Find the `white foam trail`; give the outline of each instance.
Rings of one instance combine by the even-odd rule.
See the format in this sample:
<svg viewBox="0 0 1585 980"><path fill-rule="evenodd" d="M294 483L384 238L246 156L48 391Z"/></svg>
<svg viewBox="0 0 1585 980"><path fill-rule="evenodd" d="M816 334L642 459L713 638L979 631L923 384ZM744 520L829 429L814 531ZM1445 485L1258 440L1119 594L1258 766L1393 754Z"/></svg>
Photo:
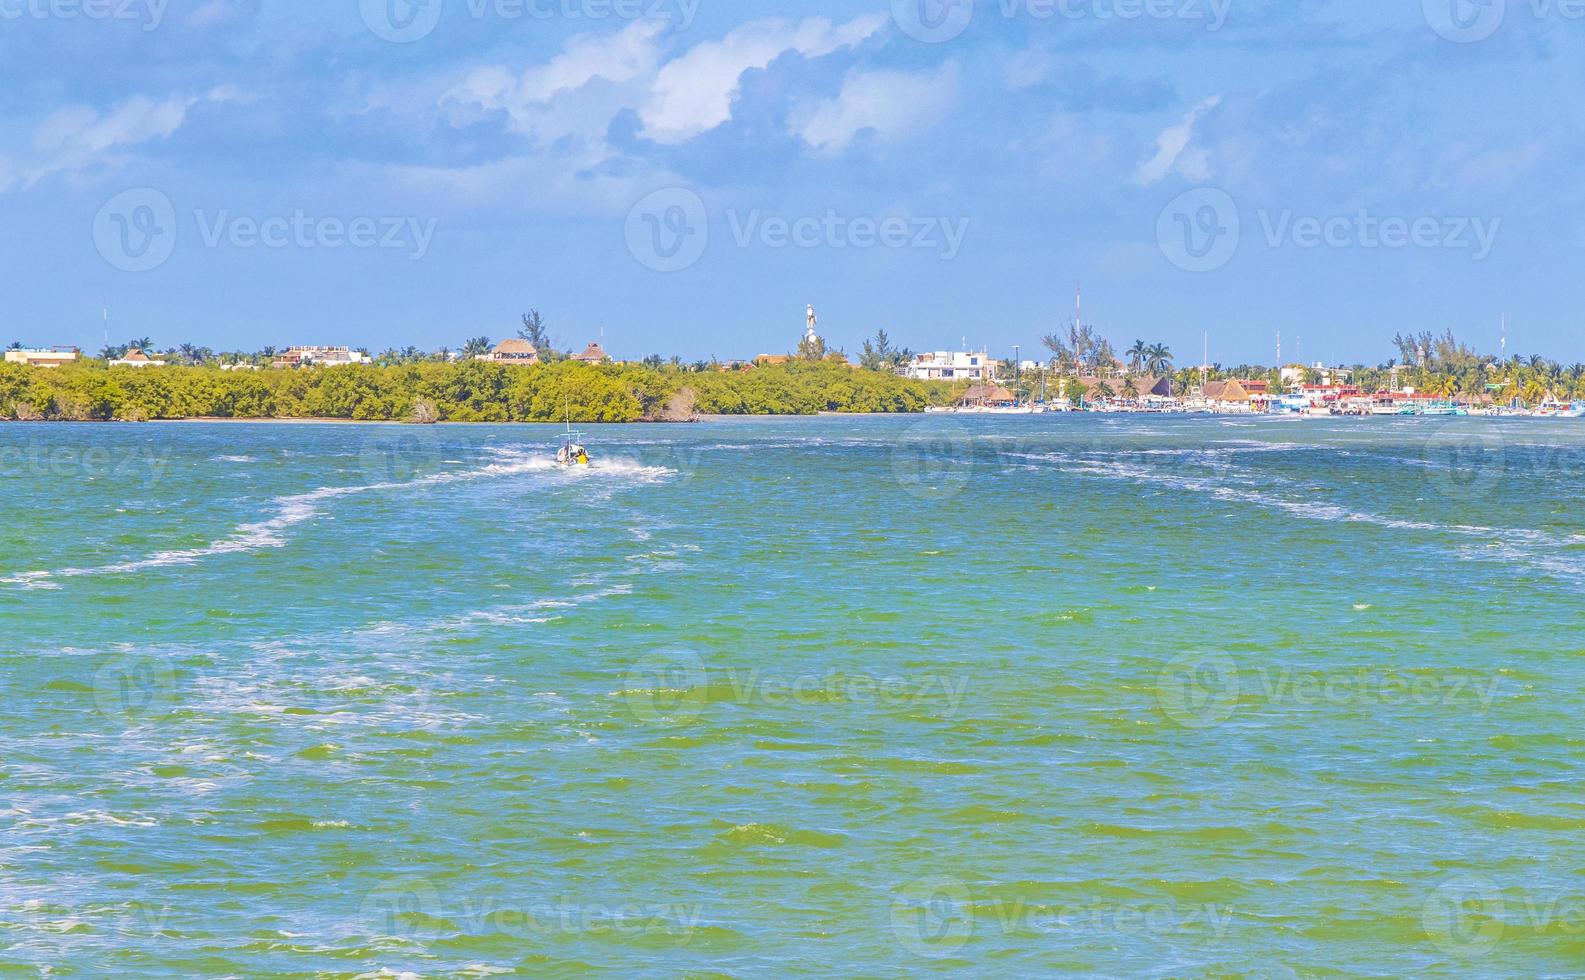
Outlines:
<svg viewBox="0 0 1585 980"><path fill-rule="evenodd" d="M228 537L197 548L160 552L145 558L99 566L27 572L0 578L0 584L37 588L60 588L52 579L134 573L158 567L195 564L211 557L285 547L287 530L320 514L320 503L336 498L369 493L411 489L534 472L547 472L559 469L553 461L540 456L524 457L503 451L491 451L504 461L461 472L434 474L410 481L321 488L305 493L275 498L276 514L266 520L241 525ZM603 475L636 476L652 480L675 474L672 470L615 460L578 472L578 476L595 477Z"/></svg>
<svg viewBox="0 0 1585 980"><path fill-rule="evenodd" d="M1226 485L1211 480L1158 472L1147 467L1116 461L1079 459L1063 454L1019 454L1026 458L1066 464L1064 472L1149 483L1201 493L1217 499L1249 503L1282 511L1304 519L1330 522L1368 524L1390 529L1443 533L1491 541L1500 540L1503 556L1523 561L1540 570L1565 577L1578 578L1585 576L1585 569L1545 554L1539 555L1515 548L1511 542L1520 540L1549 550L1574 542L1574 534L1566 542L1540 530L1523 528L1500 528L1477 525L1449 524L1394 518L1326 503L1292 500L1259 490ZM1227 473L1228 479L1240 480L1247 487L1254 486L1254 481L1235 473Z"/></svg>

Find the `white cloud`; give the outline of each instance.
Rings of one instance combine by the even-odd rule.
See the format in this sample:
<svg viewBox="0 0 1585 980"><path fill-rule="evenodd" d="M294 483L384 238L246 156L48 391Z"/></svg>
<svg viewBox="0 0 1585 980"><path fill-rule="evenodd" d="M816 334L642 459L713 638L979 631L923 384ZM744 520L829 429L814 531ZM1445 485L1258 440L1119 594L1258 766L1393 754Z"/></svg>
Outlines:
<svg viewBox="0 0 1585 980"><path fill-rule="evenodd" d="M602 166L618 155L607 139L612 124L624 111L637 113L645 137L667 144L681 143L730 121L742 74L754 68L764 68L789 51L813 58L856 45L879 32L886 23L885 15L869 15L838 25L825 18L757 20L737 27L719 40L701 42L668 61L666 45L675 35L653 20L637 21L616 32L575 36L548 62L525 69L486 65L428 92L410 86L369 96L367 107L409 113L416 104L434 107L456 128L478 124L491 115L504 114L511 131L528 138L534 146L526 153L487 164L460 168L411 168L403 176L434 181L459 199L482 201L505 186L518 193L527 174L544 183L547 174L578 174L576 185L561 188L582 200L617 199L630 188L600 173Z"/></svg>
<svg viewBox="0 0 1585 980"><path fill-rule="evenodd" d="M1222 97L1218 94L1197 105L1178 123L1165 129L1157 138L1155 155L1137 170L1134 181L1141 186L1150 186L1164 179L1176 165L1181 173L1190 180L1201 181L1209 178L1209 158L1204 150L1188 150L1197 123L1202 115L1220 105Z"/></svg>
<svg viewBox="0 0 1585 980"><path fill-rule="evenodd" d="M598 144L619 112L637 111L646 137L669 145L683 142L728 122L743 73L766 66L789 51L815 58L858 43L882 30L885 17L871 14L837 26L825 18L757 20L735 28L720 40L701 42L670 61L664 60L665 25L652 20L640 20L613 34L575 36L552 61L520 72L497 66L478 68L442 96L441 105L456 125L476 122L480 111L506 111L515 131L547 143L571 137Z"/></svg>
<svg viewBox="0 0 1585 980"><path fill-rule="evenodd" d="M1040 84L1046 81L1054 67L1054 60L1048 52L1035 48L1029 48L1017 53L1007 60L1004 66L1004 76L1010 89L1019 90Z"/></svg>
<svg viewBox="0 0 1585 980"><path fill-rule="evenodd" d="M114 150L170 136L184 124L189 110L203 99L195 97L178 97L159 101L139 96L124 101L103 112L84 106L73 106L58 110L42 121L34 130L29 148L14 156L0 160L0 192L15 185L28 186L55 173L80 171Z"/></svg>
<svg viewBox="0 0 1585 980"><path fill-rule="evenodd" d="M657 75L649 98L640 111L645 136L662 143L676 145L731 120L731 103L738 92L741 76L750 69L765 67L785 53L796 52L807 57L819 57L855 45L878 32L886 24L884 15L863 16L836 27L827 18L810 18L798 23L779 19L755 21L736 28L719 41L702 43L664 66Z"/></svg>
<svg viewBox="0 0 1585 980"><path fill-rule="evenodd" d="M894 140L911 135L929 126L948 110L956 95L958 84L958 67L950 62L935 72L871 71L853 71L848 74L837 97L811 106L794 116L792 127L794 133L817 150L835 153L846 149L860 132L871 130L881 140Z"/></svg>
<svg viewBox="0 0 1585 980"><path fill-rule="evenodd" d="M660 54L657 39L666 26L655 20L639 20L613 35L587 35L571 38L565 51L545 66L531 69L523 75L522 94L525 99L544 101L559 92L577 89L595 78L622 83L649 76L655 72Z"/></svg>

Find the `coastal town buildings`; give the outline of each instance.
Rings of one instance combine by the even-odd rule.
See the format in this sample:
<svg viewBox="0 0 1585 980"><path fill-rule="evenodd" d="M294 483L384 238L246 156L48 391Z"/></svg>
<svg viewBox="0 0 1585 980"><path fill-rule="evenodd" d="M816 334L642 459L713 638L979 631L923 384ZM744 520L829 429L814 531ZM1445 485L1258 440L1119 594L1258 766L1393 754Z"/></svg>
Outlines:
<svg viewBox="0 0 1585 980"><path fill-rule="evenodd" d="M363 352L344 347L308 346L294 346L277 355L271 367L280 368L310 367L321 366L326 367L355 365L372 363L372 358Z"/></svg>
<svg viewBox="0 0 1585 980"><path fill-rule="evenodd" d="M581 354L574 355L571 359L579 362L597 364L609 362L611 359L598 342L590 342Z"/></svg>
<svg viewBox="0 0 1585 980"><path fill-rule="evenodd" d="M69 347L55 347L44 349L33 349L19 348L5 351L4 362L40 367L54 368L77 361L81 355L77 348Z"/></svg>

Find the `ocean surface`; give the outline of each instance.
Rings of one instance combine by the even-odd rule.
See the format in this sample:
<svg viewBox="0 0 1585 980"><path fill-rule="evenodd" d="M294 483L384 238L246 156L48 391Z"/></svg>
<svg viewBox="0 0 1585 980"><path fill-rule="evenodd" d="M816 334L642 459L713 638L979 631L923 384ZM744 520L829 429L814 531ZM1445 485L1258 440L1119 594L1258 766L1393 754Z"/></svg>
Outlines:
<svg viewBox="0 0 1585 980"><path fill-rule="evenodd" d="M1585 421L1457 419L1272 420L1109 416L935 417L757 420L587 429L593 469L554 469L555 428L296 425L0 426L0 974L27 976L906 976L1580 976L1585 963Z"/></svg>

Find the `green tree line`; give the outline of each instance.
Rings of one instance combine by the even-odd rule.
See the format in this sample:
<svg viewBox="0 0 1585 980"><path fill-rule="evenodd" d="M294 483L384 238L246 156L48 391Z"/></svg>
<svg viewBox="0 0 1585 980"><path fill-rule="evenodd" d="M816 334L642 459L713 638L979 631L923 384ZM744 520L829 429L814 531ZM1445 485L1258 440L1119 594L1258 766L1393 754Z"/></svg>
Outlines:
<svg viewBox="0 0 1585 980"><path fill-rule="evenodd" d="M698 413L736 415L805 415L823 412L919 412L930 404L950 401L950 386L908 380L887 372L852 369L832 362L798 362L739 370L696 372L638 364L593 365L567 361L525 367L475 361L334 367L302 370L223 371L213 366L109 367L102 361L89 360L57 369L0 364L0 418L28 420L144 420L197 418L259 419L302 418L371 421L556 422L570 414L574 423L682 420Z"/></svg>

